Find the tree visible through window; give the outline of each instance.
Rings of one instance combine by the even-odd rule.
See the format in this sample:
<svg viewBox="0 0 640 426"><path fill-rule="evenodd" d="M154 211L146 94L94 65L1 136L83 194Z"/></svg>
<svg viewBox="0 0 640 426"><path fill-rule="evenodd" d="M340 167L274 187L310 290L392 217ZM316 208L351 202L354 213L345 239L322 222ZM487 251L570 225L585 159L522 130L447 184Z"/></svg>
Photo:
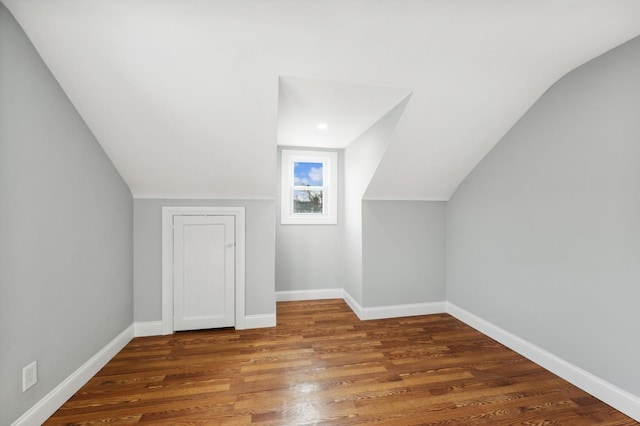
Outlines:
<svg viewBox="0 0 640 426"><path fill-rule="evenodd" d="M282 150L282 205L281 224L337 224L337 152L310 151Z"/></svg>
<svg viewBox="0 0 640 426"><path fill-rule="evenodd" d="M293 210L293 213L324 213L323 197L324 191L324 170L323 163L294 162Z"/></svg>

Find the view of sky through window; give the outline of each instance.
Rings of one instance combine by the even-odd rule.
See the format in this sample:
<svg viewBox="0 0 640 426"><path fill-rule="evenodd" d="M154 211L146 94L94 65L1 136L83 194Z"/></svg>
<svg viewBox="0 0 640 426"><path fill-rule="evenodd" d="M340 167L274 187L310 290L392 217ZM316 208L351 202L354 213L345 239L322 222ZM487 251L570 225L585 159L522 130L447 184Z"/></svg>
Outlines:
<svg viewBox="0 0 640 426"><path fill-rule="evenodd" d="M303 162L294 162L294 186L323 186L323 163Z"/></svg>
<svg viewBox="0 0 640 426"><path fill-rule="evenodd" d="M337 152L318 151L290 150L282 149L281 154L281 224L337 224L337 198L336 194L337 178Z"/></svg>

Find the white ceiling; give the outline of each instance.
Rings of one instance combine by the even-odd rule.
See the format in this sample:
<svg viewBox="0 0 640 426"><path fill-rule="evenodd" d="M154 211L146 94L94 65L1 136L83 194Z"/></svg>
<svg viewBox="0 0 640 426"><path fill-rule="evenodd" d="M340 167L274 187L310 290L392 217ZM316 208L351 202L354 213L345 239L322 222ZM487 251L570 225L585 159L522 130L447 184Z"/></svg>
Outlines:
<svg viewBox="0 0 640 426"><path fill-rule="evenodd" d="M459 183L546 89L571 69L640 34L640 0L153 0L1 0L15 16L130 187L135 197L186 198L190 197L273 198L276 190L276 144L299 145L320 143L342 146L373 122L389 102L412 92L409 103L365 196L371 199L448 199ZM279 96L304 102L281 105L281 121L278 117L279 84L289 91ZM316 118L327 121L329 133L317 138Z"/></svg>
<svg viewBox="0 0 640 426"><path fill-rule="evenodd" d="M304 147L345 148L409 95L412 91L405 89L378 87L349 83L317 80L284 76L280 78L278 108L278 120L277 141L279 145ZM317 128L321 124L325 124L326 128Z"/></svg>

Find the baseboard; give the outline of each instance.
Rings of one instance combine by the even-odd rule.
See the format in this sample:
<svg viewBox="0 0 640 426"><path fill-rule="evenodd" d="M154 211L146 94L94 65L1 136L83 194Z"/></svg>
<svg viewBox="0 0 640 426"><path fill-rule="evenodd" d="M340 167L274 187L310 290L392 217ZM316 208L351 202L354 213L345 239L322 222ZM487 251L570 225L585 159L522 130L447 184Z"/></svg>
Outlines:
<svg viewBox="0 0 640 426"><path fill-rule="evenodd" d="M135 337L157 336L162 335L162 321L149 321L145 322L134 322L134 333Z"/></svg>
<svg viewBox="0 0 640 426"><path fill-rule="evenodd" d="M456 318L506 346L550 371L637 421L640 421L640 398L621 389L529 342L447 301L447 312Z"/></svg>
<svg viewBox="0 0 640 426"><path fill-rule="evenodd" d="M360 305L356 300L347 290L343 290L343 299L354 313L358 316L359 319L362 319L361 315L361 311L362 307Z"/></svg>
<svg viewBox="0 0 640 426"><path fill-rule="evenodd" d="M249 315L245 315L245 329L262 328L275 327L277 322L275 313L271 314Z"/></svg>
<svg viewBox="0 0 640 426"><path fill-rule="evenodd" d="M377 307L367 307L361 308L359 318L363 320L382 319L434 314L445 313L446 311L446 302L432 302L428 303L422 303L398 305L393 305Z"/></svg>
<svg viewBox="0 0 640 426"><path fill-rule="evenodd" d="M146 322L138 322L134 323L134 333L135 337L157 336L162 335L162 321L150 321ZM276 324L276 318L275 314L266 314L262 315L249 315L245 316L245 323L243 329L259 328L274 327Z"/></svg>
<svg viewBox="0 0 640 426"><path fill-rule="evenodd" d="M296 301L311 300L334 299L343 299L349 306L359 319L365 320L391 318L442 313L446 312L446 302L417 303L413 304L394 305L375 307L362 307L346 290L339 288L332 289L303 290L295 291L286 291L276 292L276 301Z"/></svg>
<svg viewBox="0 0 640 426"><path fill-rule="evenodd" d="M421 315L437 314L446 312L446 302L431 302L408 304L371 307L363 307L346 291L344 291L344 299L360 320L367 320L393 318Z"/></svg>
<svg viewBox="0 0 640 426"><path fill-rule="evenodd" d="M41 425L45 421L85 384L134 337L134 326L131 325L110 342L106 346L74 372L26 412L11 425L13 426L22 426Z"/></svg>
<svg viewBox="0 0 640 426"><path fill-rule="evenodd" d="M343 299L344 290L340 288L336 288L332 289L299 290L295 291L280 291L276 292L276 301L294 301L313 300L336 299Z"/></svg>
<svg viewBox="0 0 640 426"><path fill-rule="evenodd" d="M323 290L281 292L277 293L277 301L342 298L360 319L364 320L433 314L446 312L545 368L639 422L640 420L640 398L621 389L531 343L449 302L437 302L364 308L348 292L341 289ZM87 382L135 336L161 335L161 321L151 321L132 324L13 423L12 426L23 426L40 425L48 418ZM245 316L245 328L274 327L277 323L275 314L251 315Z"/></svg>

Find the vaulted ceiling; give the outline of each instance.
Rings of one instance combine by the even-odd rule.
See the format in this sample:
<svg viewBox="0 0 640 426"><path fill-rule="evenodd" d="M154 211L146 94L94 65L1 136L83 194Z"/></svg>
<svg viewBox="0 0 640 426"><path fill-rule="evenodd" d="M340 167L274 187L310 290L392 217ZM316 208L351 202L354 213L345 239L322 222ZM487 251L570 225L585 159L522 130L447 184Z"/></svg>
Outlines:
<svg viewBox="0 0 640 426"><path fill-rule="evenodd" d="M411 92L411 98L365 196L371 199L446 200L469 172L523 114L556 81L577 66L640 34L640 0L203 0L1 0L15 16L136 197L187 198L191 197L272 198L276 190L276 144L307 146L345 146ZM327 122L327 130L316 129L319 121Z"/></svg>

